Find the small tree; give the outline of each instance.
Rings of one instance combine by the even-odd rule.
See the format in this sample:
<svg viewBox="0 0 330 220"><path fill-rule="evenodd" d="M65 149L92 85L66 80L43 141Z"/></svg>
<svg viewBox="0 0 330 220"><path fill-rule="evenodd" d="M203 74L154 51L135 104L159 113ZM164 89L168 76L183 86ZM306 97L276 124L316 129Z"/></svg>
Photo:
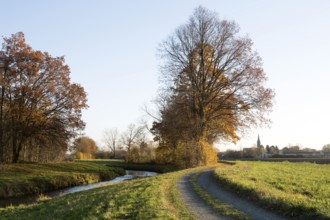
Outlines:
<svg viewBox="0 0 330 220"><path fill-rule="evenodd" d="M279 146L273 146L273 144L270 148L270 153L275 154L275 155L280 153L280 151L278 147Z"/></svg>
<svg viewBox="0 0 330 220"><path fill-rule="evenodd" d="M140 146L134 146L131 153L132 162L139 163L147 163L154 162L155 160L155 148L151 145L153 144L149 144L143 141L138 145Z"/></svg>
<svg viewBox="0 0 330 220"><path fill-rule="evenodd" d="M325 152L330 152L330 144L327 144L323 146L322 151Z"/></svg>
<svg viewBox="0 0 330 220"><path fill-rule="evenodd" d="M103 137L103 141L106 147L110 149L113 155L113 158L116 158L116 150L118 146L117 147L119 140L119 132L117 128L113 128L105 131Z"/></svg>
<svg viewBox="0 0 330 220"><path fill-rule="evenodd" d="M77 138L74 142L74 147L76 150L76 155L77 159L92 159L94 158L94 154L97 150L97 146L94 140L86 136L85 136Z"/></svg>
<svg viewBox="0 0 330 220"><path fill-rule="evenodd" d="M130 124L127 129L122 135L121 137L121 141L127 152L126 157L126 161L129 162L132 160L132 151L133 147L138 146L144 139L144 127L142 126L137 126L134 124Z"/></svg>

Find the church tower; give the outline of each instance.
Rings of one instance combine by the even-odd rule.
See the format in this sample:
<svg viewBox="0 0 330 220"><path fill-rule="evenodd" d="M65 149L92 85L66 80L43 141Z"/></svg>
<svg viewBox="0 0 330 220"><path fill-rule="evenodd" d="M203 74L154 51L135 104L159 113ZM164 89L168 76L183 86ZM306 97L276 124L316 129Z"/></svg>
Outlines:
<svg viewBox="0 0 330 220"><path fill-rule="evenodd" d="M257 148L260 148L261 147L261 143L260 138L258 133L257 146Z"/></svg>

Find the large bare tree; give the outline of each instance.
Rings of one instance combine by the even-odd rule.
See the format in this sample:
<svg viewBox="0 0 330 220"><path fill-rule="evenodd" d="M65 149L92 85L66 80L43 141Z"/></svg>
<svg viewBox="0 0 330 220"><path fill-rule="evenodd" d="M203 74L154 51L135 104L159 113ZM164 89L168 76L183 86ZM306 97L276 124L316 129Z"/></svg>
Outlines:
<svg viewBox="0 0 330 220"><path fill-rule="evenodd" d="M272 108L273 90L265 87L266 77L259 54L252 49L252 39L238 35L239 31L238 25L234 22L219 19L216 14L202 7L197 7L187 23L181 26L161 44L159 51L162 59L161 70L164 83L162 93L163 104L160 110L161 120L154 123L153 131L163 140L173 143L195 140L196 146L202 148L201 141L211 144L220 139L235 141L239 140L239 132L254 125L258 125L268 122L267 114Z"/></svg>

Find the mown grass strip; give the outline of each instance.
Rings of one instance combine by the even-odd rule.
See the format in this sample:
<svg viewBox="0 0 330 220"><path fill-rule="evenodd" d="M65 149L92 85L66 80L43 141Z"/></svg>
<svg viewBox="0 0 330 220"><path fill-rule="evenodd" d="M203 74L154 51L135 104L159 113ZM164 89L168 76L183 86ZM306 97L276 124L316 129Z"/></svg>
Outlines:
<svg viewBox="0 0 330 220"><path fill-rule="evenodd" d="M181 219L194 220L195 216L189 212L182 199L177 187L177 181L183 176L189 173L197 171L203 168L197 168L164 174L153 177L144 178L118 183L113 185L67 195L51 200L42 202L34 205L6 208L0 209L0 219L27 219L25 220L34 219L144 219Z"/></svg>
<svg viewBox="0 0 330 220"><path fill-rule="evenodd" d="M229 217L233 219L240 219L244 220L253 219L246 215L242 212L238 210L226 203L220 201L213 196L209 194L206 190L197 183L197 179L201 173L199 171L198 173L192 174L189 179L189 182L193 189L201 199L202 199L209 205L219 212L221 215Z"/></svg>
<svg viewBox="0 0 330 220"><path fill-rule="evenodd" d="M242 196L258 202L265 207L281 213L290 218L295 219L330 219L330 165L323 165L308 163L272 162L239 162L235 165L224 169L216 169L216 178L226 187Z"/></svg>

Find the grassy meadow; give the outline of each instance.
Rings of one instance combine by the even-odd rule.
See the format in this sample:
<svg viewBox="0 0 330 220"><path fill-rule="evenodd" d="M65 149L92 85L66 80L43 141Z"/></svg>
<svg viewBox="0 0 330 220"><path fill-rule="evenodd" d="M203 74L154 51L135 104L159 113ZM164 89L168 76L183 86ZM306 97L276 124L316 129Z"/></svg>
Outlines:
<svg viewBox="0 0 330 220"><path fill-rule="evenodd" d="M236 165L227 167L226 169L217 169L215 173L217 179L228 188L237 192L243 197L247 197L258 202L262 205L268 208L279 212L290 218L305 219L330 219L330 164L326 165L307 163L273 162L238 162Z"/></svg>
<svg viewBox="0 0 330 220"><path fill-rule="evenodd" d="M181 198L177 188L177 182L179 178L188 173L203 170L205 167L184 170L146 178L142 178L118 183L108 186L67 195L32 205L15 207L0 208L0 219L92 219L189 219L195 219L195 217L188 211Z"/></svg>
<svg viewBox="0 0 330 220"><path fill-rule="evenodd" d="M71 186L81 185L111 179L125 174L124 170L120 168L112 168L103 164L83 162L68 162L66 163L58 163L44 164L30 163L8 164L0 165L0 198L16 197L25 195L42 193L43 192L54 190Z"/></svg>
<svg viewBox="0 0 330 220"><path fill-rule="evenodd" d="M190 179L190 183L197 194L211 206L225 215L237 219L250 219L244 214L224 203L219 202L206 192L196 181L200 172L209 167L198 167L164 174L152 177L136 179L113 184L108 186L66 195L51 199L44 198L44 201L35 204L12 207L0 208L0 219L77 219L195 219L195 216L186 207L177 188L177 181L185 174L194 173ZM254 200L269 209L279 212L292 219L330 219L330 165L322 165L307 163L269 162L252 162L240 161L235 165L219 164L215 171L215 176L223 186L235 191L242 197L246 197ZM2 167L0 179L0 189L3 189L4 184L16 186L21 186L17 181L19 180L32 186L37 185L35 179L53 181L57 178L82 178L82 181L94 180L94 173L106 173L110 171L117 175L124 170L118 167L126 167L140 169L143 165L146 170L157 171L174 169L173 167L157 166L150 164L141 165L133 164L125 164L120 161L99 160L95 161L91 160L72 163L44 164L22 164L10 165L6 168ZM110 168L111 164L115 164L116 168ZM88 175L87 180L81 176Z"/></svg>

